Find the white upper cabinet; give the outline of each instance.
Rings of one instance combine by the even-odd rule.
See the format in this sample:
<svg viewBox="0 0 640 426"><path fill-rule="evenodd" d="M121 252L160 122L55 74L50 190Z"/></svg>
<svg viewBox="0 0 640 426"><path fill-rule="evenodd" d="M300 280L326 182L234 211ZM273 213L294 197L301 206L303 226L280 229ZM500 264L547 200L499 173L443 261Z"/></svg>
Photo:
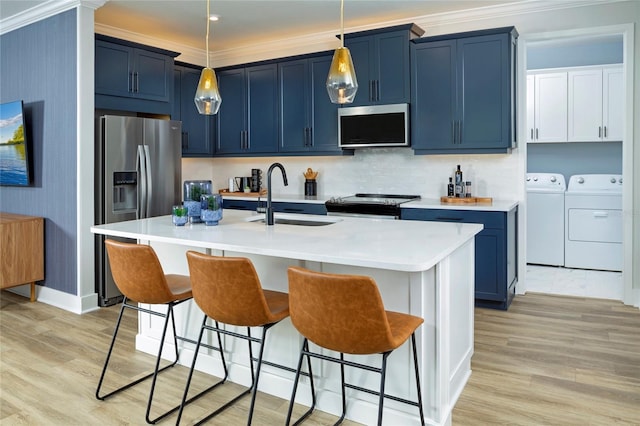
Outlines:
<svg viewBox="0 0 640 426"><path fill-rule="evenodd" d="M590 67L568 71L568 142L617 141L622 141L622 116L623 110L622 67Z"/></svg>
<svg viewBox="0 0 640 426"><path fill-rule="evenodd" d="M567 142L567 72L546 73L533 73L527 76L527 142Z"/></svg>
<svg viewBox="0 0 640 426"><path fill-rule="evenodd" d="M622 141L624 104L623 77L622 67L618 65L610 66L594 66L530 71L527 76L527 143Z"/></svg>
<svg viewBox="0 0 640 426"><path fill-rule="evenodd" d="M624 96L624 91L623 72L622 67L603 68L603 140L612 141L622 141L623 137Z"/></svg>

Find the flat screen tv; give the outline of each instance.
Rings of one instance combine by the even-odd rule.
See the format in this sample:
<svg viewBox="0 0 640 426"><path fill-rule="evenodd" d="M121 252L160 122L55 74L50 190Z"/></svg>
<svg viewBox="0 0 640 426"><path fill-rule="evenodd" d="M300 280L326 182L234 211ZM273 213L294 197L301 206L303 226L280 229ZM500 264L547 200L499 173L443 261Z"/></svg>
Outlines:
<svg viewBox="0 0 640 426"><path fill-rule="evenodd" d="M30 186L31 180L29 154L29 143L25 129L25 124L23 112L23 103L21 100L0 104L0 185L13 186Z"/></svg>

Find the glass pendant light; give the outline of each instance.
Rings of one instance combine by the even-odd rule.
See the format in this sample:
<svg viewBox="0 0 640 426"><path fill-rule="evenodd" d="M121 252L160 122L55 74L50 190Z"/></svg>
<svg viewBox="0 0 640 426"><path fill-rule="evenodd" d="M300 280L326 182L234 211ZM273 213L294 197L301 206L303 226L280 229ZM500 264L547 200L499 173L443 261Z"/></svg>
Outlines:
<svg viewBox="0 0 640 426"><path fill-rule="evenodd" d="M205 115L215 115L219 110L222 100L219 92L217 80L215 72L209 65L209 42L210 0L207 0L207 20L206 43L206 67L202 70L197 89L195 94L194 101L199 113Z"/></svg>
<svg viewBox="0 0 640 426"><path fill-rule="evenodd" d="M332 103L341 104L350 103L354 100L358 87L355 71L349 49L344 46L344 0L341 0L341 47L335 50L326 83L327 91Z"/></svg>

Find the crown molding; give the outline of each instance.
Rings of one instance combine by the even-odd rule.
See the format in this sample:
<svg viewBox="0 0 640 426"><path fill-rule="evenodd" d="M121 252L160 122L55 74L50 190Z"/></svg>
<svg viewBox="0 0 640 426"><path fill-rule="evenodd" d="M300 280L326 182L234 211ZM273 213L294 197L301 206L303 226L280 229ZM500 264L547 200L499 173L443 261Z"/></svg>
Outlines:
<svg viewBox="0 0 640 426"><path fill-rule="evenodd" d="M86 7L95 10L104 5L107 0L50 0L0 21L0 35L7 33L45 19L78 7Z"/></svg>
<svg viewBox="0 0 640 426"><path fill-rule="evenodd" d="M577 8L632 1L636 0L525 0L525 1L489 6L468 10L419 16L414 18L415 23L422 26L425 30L423 37L434 35L429 33L430 28L440 27L511 16L532 14L566 9Z"/></svg>
<svg viewBox="0 0 640 426"><path fill-rule="evenodd" d="M478 8L469 10L417 16L408 19L380 22L369 25L345 28L346 32L355 32L410 23L414 23L426 30L423 36L436 35L434 29L476 21L559 10L632 1L636 0L526 0L516 2ZM336 30L266 42L257 42L240 48L217 50L210 54L215 67L225 66L267 59L334 49L337 47ZM148 45L180 52L178 60L204 66L206 54L204 50L195 48L167 40L96 23L94 32ZM103 5L107 0L73 0L55 1L51 0L44 5L30 9L21 14L1 22L3 33L12 30L5 27L5 22L18 17L29 18L29 23L45 18L81 5L97 8ZM45 9L38 12L34 9Z"/></svg>
<svg viewBox="0 0 640 426"><path fill-rule="evenodd" d="M380 22L364 26L346 28L346 32L355 32L410 23L414 23L426 30L424 36L435 35L434 28L503 17L531 14L573 8L578 8L636 0L527 0L522 1L478 8L469 10L417 16L408 19ZM240 48L217 50L211 53L211 58L215 67L226 66L274 58L334 49L337 47L336 30L266 42L257 42ZM181 52L178 60L204 66L206 54L204 50L178 44L167 40L148 37L144 35L96 24L96 32L170 50Z"/></svg>

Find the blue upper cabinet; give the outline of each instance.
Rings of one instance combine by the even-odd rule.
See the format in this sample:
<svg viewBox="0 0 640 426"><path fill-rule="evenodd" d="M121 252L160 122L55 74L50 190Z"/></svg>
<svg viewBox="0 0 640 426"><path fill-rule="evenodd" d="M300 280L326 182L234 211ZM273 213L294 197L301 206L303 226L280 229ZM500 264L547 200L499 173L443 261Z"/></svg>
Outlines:
<svg viewBox="0 0 640 426"><path fill-rule="evenodd" d="M423 30L412 24L404 25L349 34L345 35L345 45L351 52L359 88L352 106L404 103L410 102L410 40L423 34Z"/></svg>
<svg viewBox="0 0 640 426"><path fill-rule="evenodd" d="M174 73L174 58L178 53L155 48L96 34L95 51L95 80L96 108L132 110L141 112L160 113L169 113ZM121 98L128 98L130 101Z"/></svg>
<svg viewBox="0 0 640 426"><path fill-rule="evenodd" d="M222 103L217 116L217 136L216 155L264 155L276 153L278 149L278 99L277 64L271 64L229 69L218 72L219 88L222 99Z"/></svg>
<svg viewBox="0 0 640 426"><path fill-rule="evenodd" d="M412 71L411 90L412 147L417 154L476 153L508 153L515 144L515 49L518 34L514 27L502 28L418 39L413 41L411 48Z"/></svg>
<svg viewBox="0 0 640 426"><path fill-rule="evenodd" d="M326 81L332 58L331 54L320 55L322 56L278 62L280 121L280 152L289 153L323 154L340 152L337 141L337 113L338 105L331 103L326 90Z"/></svg>
<svg viewBox="0 0 640 426"><path fill-rule="evenodd" d="M173 96L171 119L182 121L182 157L205 157L210 156L214 153L215 116L203 115L199 114L194 102L194 98L201 72L201 68L188 65L176 65L174 72L174 98Z"/></svg>

